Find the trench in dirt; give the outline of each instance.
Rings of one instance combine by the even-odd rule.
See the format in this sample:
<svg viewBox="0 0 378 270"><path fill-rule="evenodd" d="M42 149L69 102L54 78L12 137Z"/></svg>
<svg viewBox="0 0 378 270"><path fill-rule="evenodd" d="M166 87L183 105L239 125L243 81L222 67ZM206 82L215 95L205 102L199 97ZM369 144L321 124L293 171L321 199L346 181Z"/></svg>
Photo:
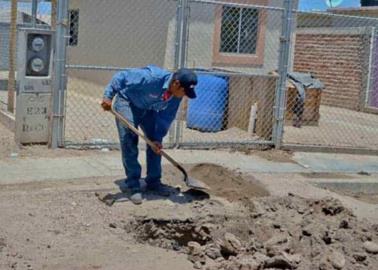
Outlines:
<svg viewBox="0 0 378 270"><path fill-rule="evenodd" d="M212 204L210 200L196 201L195 213L191 219L167 219L137 218L124 228L140 242L159 247L185 253L197 269L332 269L371 269L378 264L378 255L374 254L374 248L378 240L378 225L367 222L360 223L350 210L344 207L339 200L331 198L325 198L321 200L310 200L289 194L283 197L271 197L257 180L212 164L201 164L191 168L190 175L204 182L211 187L211 195L224 198L231 203L227 205ZM373 248L366 247L371 244Z"/></svg>

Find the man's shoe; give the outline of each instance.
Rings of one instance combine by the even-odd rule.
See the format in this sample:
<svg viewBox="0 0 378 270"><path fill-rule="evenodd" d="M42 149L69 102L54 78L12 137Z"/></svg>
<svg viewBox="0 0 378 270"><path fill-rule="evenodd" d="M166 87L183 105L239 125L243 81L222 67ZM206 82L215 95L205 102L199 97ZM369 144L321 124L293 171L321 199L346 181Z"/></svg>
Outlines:
<svg viewBox="0 0 378 270"><path fill-rule="evenodd" d="M142 204L143 199L142 194L140 191L135 191L133 192L132 192L129 198L131 202L132 201L135 205L139 205Z"/></svg>
<svg viewBox="0 0 378 270"><path fill-rule="evenodd" d="M119 185L119 188L122 193L127 193L131 192L132 188L129 185L127 180L122 181ZM144 179L140 179L139 182L140 186L140 190L143 192L146 188L146 183Z"/></svg>
<svg viewBox="0 0 378 270"><path fill-rule="evenodd" d="M163 184L152 185L148 185L147 183L146 190L146 191L151 192L159 196L168 197L170 196L172 192L172 188Z"/></svg>

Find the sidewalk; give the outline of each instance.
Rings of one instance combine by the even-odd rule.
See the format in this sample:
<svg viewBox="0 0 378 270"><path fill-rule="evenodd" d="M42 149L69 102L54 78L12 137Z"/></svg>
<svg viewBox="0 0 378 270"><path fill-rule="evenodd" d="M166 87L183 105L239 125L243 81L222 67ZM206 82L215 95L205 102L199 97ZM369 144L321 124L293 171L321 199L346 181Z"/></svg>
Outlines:
<svg viewBox="0 0 378 270"><path fill-rule="evenodd" d="M225 167L247 173L269 173L273 174L302 173L337 173L356 174L360 172L364 172L372 174L378 174L378 156L350 155L343 154L311 153L298 152L293 155L292 162L275 162L267 160L255 155L247 155L237 152L231 153L224 151L182 150L168 150L167 152L182 164L211 163L220 165ZM32 158L16 158L4 160L0 160L0 184L9 184L48 180L59 180L107 176L123 176L124 174L119 151L114 152L100 152L86 156L74 157ZM140 157L141 164L145 165L145 156L141 150ZM164 159L163 164L168 164Z"/></svg>

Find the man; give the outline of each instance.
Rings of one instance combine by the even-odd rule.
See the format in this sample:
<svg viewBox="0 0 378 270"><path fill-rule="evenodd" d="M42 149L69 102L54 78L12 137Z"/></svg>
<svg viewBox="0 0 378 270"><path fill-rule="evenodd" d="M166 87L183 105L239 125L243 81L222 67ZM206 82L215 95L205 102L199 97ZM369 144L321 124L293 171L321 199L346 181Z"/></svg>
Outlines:
<svg viewBox="0 0 378 270"><path fill-rule="evenodd" d="M166 135L172 122L175 118L181 100L185 95L189 98L196 98L195 89L197 82L197 77L195 73L188 69L181 69L174 73L169 72L156 66L151 65L143 68L137 68L119 72L114 76L108 86L105 88L104 95L101 105L104 110L111 110L112 99L115 97L114 109L121 114L132 124L137 128L140 126L148 139L153 140L158 149L161 149L163 137ZM121 144L122 160L125 171L127 177L125 181L126 185L131 192L130 200L136 204L142 204L142 197L140 184L141 172L141 166L138 161L138 136L116 119L116 123ZM148 146L147 149L147 163L146 190L153 191L163 196L169 196L169 189L161 183L161 156L158 150L154 150Z"/></svg>

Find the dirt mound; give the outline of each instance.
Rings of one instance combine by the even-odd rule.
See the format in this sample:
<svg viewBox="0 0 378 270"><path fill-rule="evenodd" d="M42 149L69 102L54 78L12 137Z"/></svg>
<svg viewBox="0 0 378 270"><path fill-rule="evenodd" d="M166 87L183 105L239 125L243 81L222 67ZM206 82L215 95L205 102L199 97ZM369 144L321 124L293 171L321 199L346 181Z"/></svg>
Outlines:
<svg viewBox="0 0 378 270"><path fill-rule="evenodd" d="M227 270L240 269L321 269L376 269L378 262L378 225L373 225L365 221L359 222L350 210L344 207L339 201L332 198L327 198L320 200L309 200L291 195L278 198L269 197L256 200L254 210L249 212L243 211L239 213L217 214L212 215L206 214L209 207L204 201L198 207L198 216L192 219L179 220L140 218L125 226L128 232L135 233L136 240L149 244L186 253L196 269L221 269Z"/></svg>
<svg viewBox="0 0 378 270"><path fill-rule="evenodd" d="M190 171L191 176L202 181L212 188L210 192L213 195L224 198L231 202L241 201L245 202L253 197L257 197L268 196L269 192L263 187L258 183L258 181L251 176L244 176L240 173L234 172L224 167L212 164L207 164L199 164L193 167Z"/></svg>

